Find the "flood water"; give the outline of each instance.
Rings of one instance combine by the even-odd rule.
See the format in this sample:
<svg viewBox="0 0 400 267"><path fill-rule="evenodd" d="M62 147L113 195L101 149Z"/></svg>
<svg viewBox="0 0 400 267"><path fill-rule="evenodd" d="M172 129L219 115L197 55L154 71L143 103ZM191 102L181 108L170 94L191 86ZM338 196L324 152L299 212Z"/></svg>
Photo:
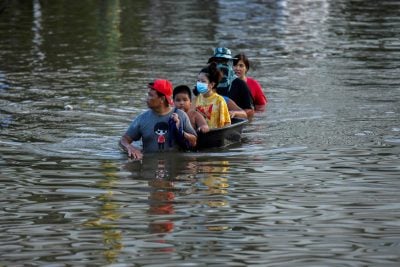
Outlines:
<svg viewBox="0 0 400 267"><path fill-rule="evenodd" d="M393 0L372 1L340 0L156 1L96 1L92 0L76 1L4 1L0 5L0 266L400 266L400 2ZM118 148L117 143L133 118L145 109L146 84L155 78L168 78L175 84L194 84L198 72L205 64L216 46L228 46L234 53L245 52L252 63L249 74L260 82L269 100L266 112L258 114L245 129L241 143L224 149L180 154L147 154L141 162L130 161Z"/></svg>

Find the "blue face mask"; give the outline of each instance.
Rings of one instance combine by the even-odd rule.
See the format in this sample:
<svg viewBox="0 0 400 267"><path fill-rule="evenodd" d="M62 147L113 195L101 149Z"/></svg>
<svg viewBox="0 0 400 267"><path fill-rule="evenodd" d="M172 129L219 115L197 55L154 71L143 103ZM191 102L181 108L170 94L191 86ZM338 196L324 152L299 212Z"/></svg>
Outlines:
<svg viewBox="0 0 400 267"><path fill-rule="evenodd" d="M200 94L204 94L208 92L208 85L207 83L197 82L196 86L197 90Z"/></svg>

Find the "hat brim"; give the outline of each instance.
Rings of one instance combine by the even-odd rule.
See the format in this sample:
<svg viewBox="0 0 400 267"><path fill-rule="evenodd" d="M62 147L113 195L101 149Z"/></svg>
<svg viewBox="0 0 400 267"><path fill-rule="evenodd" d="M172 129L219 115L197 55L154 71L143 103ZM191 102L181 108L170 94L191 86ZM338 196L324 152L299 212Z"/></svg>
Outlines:
<svg viewBox="0 0 400 267"><path fill-rule="evenodd" d="M209 63L214 59L218 59L216 58L222 59L233 60L237 60L237 58L234 58L230 56L222 55L221 56L215 55L217 56L213 56L209 58L208 63Z"/></svg>
<svg viewBox="0 0 400 267"><path fill-rule="evenodd" d="M152 89L162 94L166 99L169 104L169 105L173 106L174 104L173 100L171 96L168 96L164 94L161 92L160 92L155 88L154 87L154 82L150 82L152 83L148 83L148 88Z"/></svg>
<svg viewBox="0 0 400 267"><path fill-rule="evenodd" d="M220 58L233 59L232 56L224 54L217 54L212 57L213 58Z"/></svg>

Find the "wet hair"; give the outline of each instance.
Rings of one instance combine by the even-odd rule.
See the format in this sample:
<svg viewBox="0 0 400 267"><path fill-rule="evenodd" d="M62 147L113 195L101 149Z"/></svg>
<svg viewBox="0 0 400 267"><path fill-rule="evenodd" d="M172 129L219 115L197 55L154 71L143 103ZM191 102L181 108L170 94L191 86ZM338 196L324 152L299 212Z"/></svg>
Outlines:
<svg viewBox="0 0 400 267"><path fill-rule="evenodd" d="M240 53L234 56L234 66L236 66L240 60L242 60L246 67L247 71L250 69L250 65L248 57L243 53Z"/></svg>
<svg viewBox="0 0 400 267"><path fill-rule="evenodd" d="M217 63L213 62L212 62L209 64L200 71L199 73L204 73L210 82L210 83L213 82L215 83L214 88L217 88L218 83L220 82L223 77L223 73L217 68Z"/></svg>
<svg viewBox="0 0 400 267"><path fill-rule="evenodd" d="M180 85L176 87L175 87L173 91L173 99L175 99L175 97L177 94L184 93L188 95L190 100L191 98L192 100L192 94L191 90L188 86L184 85Z"/></svg>

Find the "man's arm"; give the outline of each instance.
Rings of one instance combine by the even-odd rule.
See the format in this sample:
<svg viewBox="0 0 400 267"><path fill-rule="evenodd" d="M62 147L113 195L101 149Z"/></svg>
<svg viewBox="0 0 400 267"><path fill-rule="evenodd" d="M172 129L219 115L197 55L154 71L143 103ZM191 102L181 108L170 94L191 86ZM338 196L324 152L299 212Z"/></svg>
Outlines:
<svg viewBox="0 0 400 267"><path fill-rule="evenodd" d="M231 118L243 118L247 119L247 113L236 104L232 99L228 98L227 99L227 104L229 112Z"/></svg>
<svg viewBox="0 0 400 267"><path fill-rule="evenodd" d="M136 159L140 160L143 158L143 154L140 149L139 149L135 147L131 144L134 141L126 134L125 134L121 137L120 144L121 148L128 153L128 157L133 157L131 158Z"/></svg>

